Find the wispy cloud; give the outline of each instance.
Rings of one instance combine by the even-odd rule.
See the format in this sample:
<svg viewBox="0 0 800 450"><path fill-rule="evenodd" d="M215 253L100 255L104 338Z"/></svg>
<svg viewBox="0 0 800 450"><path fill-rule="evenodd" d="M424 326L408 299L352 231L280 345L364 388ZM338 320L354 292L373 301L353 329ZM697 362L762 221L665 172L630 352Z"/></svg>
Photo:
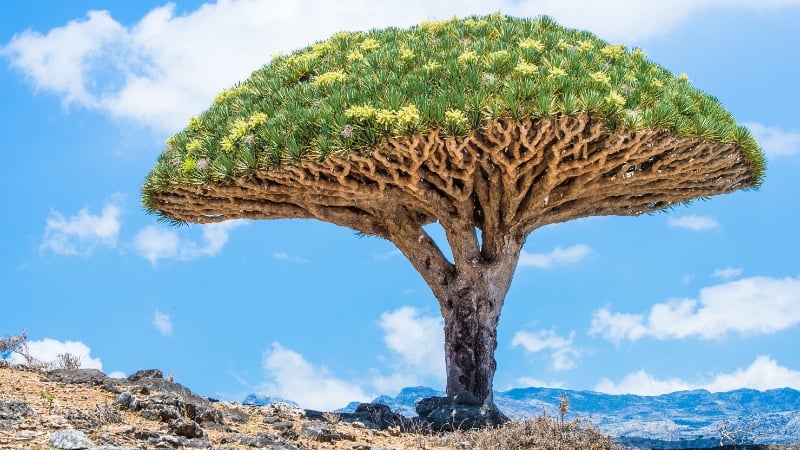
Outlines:
<svg viewBox="0 0 800 450"><path fill-rule="evenodd" d="M519 266L526 267L533 267L547 269L556 266L575 264L583 260L592 254L592 250L586 245L578 244L566 248L558 247L547 253L529 253L523 250L520 254L519 262Z"/></svg>
<svg viewBox="0 0 800 450"><path fill-rule="evenodd" d="M604 378L597 383L594 390L611 394L659 395L677 391L700 389L705 389L711 392L724 392L744 388L764 390L789 387L800 390L800 371L793 370L780 365L770 357L761 355L757 357L748 367L736 369L732 372L716 374L708 381L691 382L678 378L659 379L642 369L627 375L618 383Z"/></svg>
<svg viewBox="0 0 800 450"><path fill-rule="evenodd" d="M686 215L688 216L676 217L671 217L667 219L667 224L672 227L681 228L693 231L706 231L715 229L719 227L719 224L717 220L710 216L704 215L703 216L697 215Z"/></svg>
<svg viewBox="0 0 800 450"><path fill-rule="evenodd" d="M285 261L293 263L306 263L309 261L306 259L298 256L292 255L287 254L289 253L283 252L274 252L272 255L275 260Z"/></svg>
<svg viewBox="0 0 800 450"><path fill-rule="evenodd" d="M173 325L171 317L167 314L160 311L161 310L156 309L153 315L152 324L154 325L161 335L167 336L173 334Z"/></svg>
<svg viewBox="0 0 800 450"><path fill-rule="evenodd" d="M373 259L376 261L387 261L396 257L398 257L402 256L402 252L396 249L380 254L373 255Z"/></svg>
<svg viewBox="0 0 800 450"><path fill-rule="evenodd" d="M712 277L724 279L729 279L734 278L742 274L743 270L740 268L727 267L722 269L717 269L712 273Z"/></svg>
<svg viewBox="0 0 800 450"><path fill-rule="evenodd" d="M528 354L534 354L545 351L549 352L550 358L550 369L557 371L561 371L573 369L577 363L577 359L580 355L580 351L574 346L574 331L566 338L557 335L554 329L548 329L536 331L518 331L514 336L512 340L512 347L522 347Z"/></svg>
<svg viewBox="0 0 800 450"><path fill-rule="evenodd" d="M589 2L578 0L448 0L437 2L422 0L392 0L381 2L349 0L332 3L326 0L288 1L229 0L205 4L188 14L176 15L173 3L153 9L133 25L123 25L107 11L90 11L84 17L43 32L29 30L18 34L0 50L13 67L21 71L37 90L55 93L66 103L103 112L115 118L141 123L159 132L175 132L191 117L204 110L218 91L241 80L268 61L271 54L299 48L340 31L392 26L409 26L421 21L496 12L523 17L550 15L567 26L589 29L606 39L630 43L666 33L696 13L723 7L730 9L770 9L797 4L797 0L746 0L728 4L713 0L677 0L669 2L631 2L623 0L600 0Z"/></svg>
<svg viewBox="0 0 800 450"><path fill-rule="evenodd" d="M800 324L800 278L789 277L781 279L766 277L752 277L707 287L700 290L699 299L681 298L673 299L653 305L647 315L641 314L613 313L607 307L594 311L590 334L602 337L616 343L624 340L635 341L645 337L651 337L662 340L695 337L703 339L719 339L730 333L747 334L771 334Z"/></svg>
<svg viewBox="0 0 800 450"><path fill-rule="evenodd" d="M63 354L67 353L76 356L80 359L81 368L102 370L103 365L100 358L93 358L91 355L91 350L85 343L78 341L60 341L49 338L45 338L40 340L30 340L26 342L28 354L36 360L47 363L54 362L57 360L59 354ZM15 353L11 353L9 360L14 364L27 362L23 357Z"/></svg>
<svg viewBox="0 0 800 450"><path fill-rule="evenodd" d="M337 378L331 374L327 368L314 365L305 359L302 355L275 342L268 351L264 354L263 365L268 377L268 381L257 388L259 394L274 396L291 400L306 408L324 411L329 411L344 407L351 401L370 401L372 396L365 393L359 385Z"/></svg>
<svg viewBox="0 0 800 450"><path fill-rule="evenodd" d="M155 266L162 259L192 260L205 256L212 257L218 254L227 242L231 231L247 222L242 220L233 220L224 222L208 224L198 226L202 231L202 244L181 237L177 231L163 226L153 225L146 226L139 231L134 238L132 245L136 252Z"/></svg>
<svg viewBox="0 0 800 450"><path fill-rule="evenodd" d="M51 251L56 254L69 256L78 255L89 255L99 246L110 248L115 248L121 226L120 219L121 210L118 203L121 199L121 195L115 195L113 199L107 203L99 214L94 214L87 208L82 209L76 214L66 218L60 211L52 211L46 222L44 237L40 247L40 251Z"/></svg>
<svg viewBox="0 0 800 450"><path fill-rule="evenodd" d="M768 158L775 159L800 154L800 132L783 130L777 127L772 127L758 123L750 122L745 124L752 132L754 136L763 149Z"/></svg>

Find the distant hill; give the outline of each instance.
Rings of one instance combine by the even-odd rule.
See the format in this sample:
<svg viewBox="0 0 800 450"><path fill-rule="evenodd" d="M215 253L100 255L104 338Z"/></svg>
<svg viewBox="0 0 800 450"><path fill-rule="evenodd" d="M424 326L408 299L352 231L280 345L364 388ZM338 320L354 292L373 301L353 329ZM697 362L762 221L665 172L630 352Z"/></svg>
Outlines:
<svg viewBox="0 0 800 450"><path fill-rule="evenodd" d="M504 413L517 420L544 414L556 415L561 393L565 394L571 403L568 418L579 417L586 418L618 441L629 446L670 448L709 447L719 445L723 430L735 435L738 442L725 441L725 443L791 444L800 442L800 391L788 388L763 391L744 389L719 393L711 393L705 390L685 391L658 396L612 395L595 392L540 388L523 388L495 393L495 402ZM414 403L417 399L444 394L428 387L407 387L394 397L382 395L372 402L386 404L395 412L409 417L415 416ZM340 411L352 412L359 402L353 402Z"/></svg>

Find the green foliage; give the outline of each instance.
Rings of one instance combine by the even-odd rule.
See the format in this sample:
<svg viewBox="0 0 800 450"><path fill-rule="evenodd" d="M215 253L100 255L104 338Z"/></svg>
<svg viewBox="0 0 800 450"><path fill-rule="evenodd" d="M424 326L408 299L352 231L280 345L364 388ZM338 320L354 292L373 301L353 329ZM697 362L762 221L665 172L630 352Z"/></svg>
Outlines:
<svg viewBox="0 0 800 450"><path fill-rule="evenodd" d="M143 204L153 211L151 194L179 184L225 183L237 177L246 177L258 168L277 169L311 159L321 160L329 156L369 151L387 137L424 133L439 127L446 135L465 136L478 131L492 118L541 118L589 112L593 117L606 119L610 127L666 129L678 134L738 145L750 162L759 182L765 169L763 154L751 134L737 123L718 101L693 87L685 73L678 77L646 59L643 51L610 44L584 31L563 28L547 17L531 20L497 15L423 23L407 29L391 28L352 33L344 32L288 55L278 55L240 84L221 92L209 109L191 120L185 129L167 140L167 147L143 185Z"/></svg>

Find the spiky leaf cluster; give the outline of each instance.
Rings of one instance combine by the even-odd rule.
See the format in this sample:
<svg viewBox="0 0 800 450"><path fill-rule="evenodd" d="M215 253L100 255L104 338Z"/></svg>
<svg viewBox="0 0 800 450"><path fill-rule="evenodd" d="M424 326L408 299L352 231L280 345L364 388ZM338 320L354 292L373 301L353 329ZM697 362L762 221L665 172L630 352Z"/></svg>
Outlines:
<svg viewBox="0 0 800 450"><path fill-rule="evenodd" d="M274 56L270 63L252 73L251 78L219 94L211 107L171 138L143 187L143 204L152 210L149 194L180 184L226 183L260 169L277 170L312 159L355 152L368 153L389 136L407 136L439 128L446 135L463 136L480 131L488 120L507 116L514 119L574 116L586 111L612 128L668 130L678 136L690 136L739 146L750 163L756 180L761 180L765 167L763 156L755 140L716 99L693 87L685 75L677 77L647 59L643 51L605 42L588 32L563 28L547 17L531 20L494 15L425 23L406 29L392 28L353 33L343 32L286 56Z"/></svg>

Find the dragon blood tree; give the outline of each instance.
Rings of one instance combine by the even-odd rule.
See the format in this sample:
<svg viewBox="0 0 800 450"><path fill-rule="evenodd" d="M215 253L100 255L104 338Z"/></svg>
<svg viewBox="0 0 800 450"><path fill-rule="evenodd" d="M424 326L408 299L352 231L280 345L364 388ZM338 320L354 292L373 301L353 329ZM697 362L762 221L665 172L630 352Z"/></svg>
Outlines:
<svg viewBox="0 0 800 450"><path fill-rule="evenodd" d="M493 404L492 382L495 369L496 325L524 243L529 232L548 224L595 215L638 216L697 199L759 186L765 170L764 158L754 138L715 99L692 87L685 75L677 76L647 60L643 51L609 44L587 32L563 28L548 18L520 19L497 15L425 23L406 29L391 28L354 33L343 32L286 56L277 56L242 83L219 94L211 107L171 138L143 186L143 205L170 223L204 223L235 219L314 218L392 241L424 279L439 302L444 320L448 400L452 403L481 406L489 422L502 419ZM448 258L422 227L438 220L445 233L453 258Z"/></svg>

